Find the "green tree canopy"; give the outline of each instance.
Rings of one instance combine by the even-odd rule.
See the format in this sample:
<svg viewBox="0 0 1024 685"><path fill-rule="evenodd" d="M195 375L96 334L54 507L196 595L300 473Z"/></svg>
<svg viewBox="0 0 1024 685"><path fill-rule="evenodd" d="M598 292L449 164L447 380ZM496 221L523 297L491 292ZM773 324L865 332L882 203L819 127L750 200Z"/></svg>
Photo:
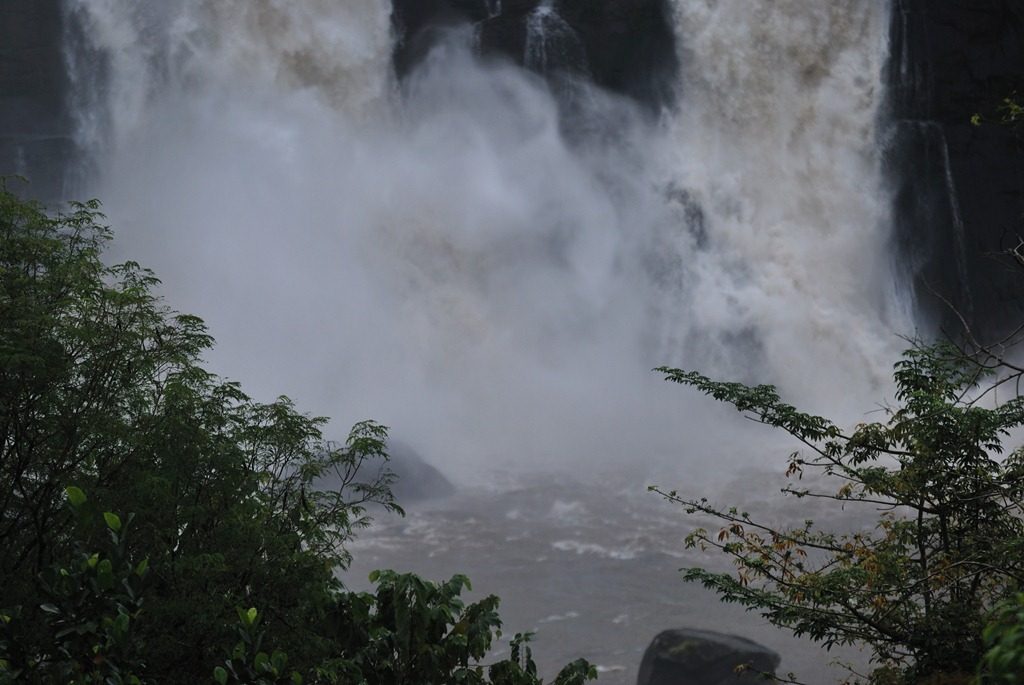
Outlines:
<svg viewBox="0 0 1024 685"><path fill-rule="evenodd" d="M947 343L911 349L895 367L896 405L887 409L885 421L864 423L847 432L825 418L802 412L782 401L773 387L719 382L698 373L668 368L659 369L670 381L692 386L758 421L785 430L804 446L790 457L788 475L795 479L783 492L793 497L824 499L849 510L861 506L874 529L841 531L823 529L808 521L790 528L770 525L744 511L672 491L656 490L691 513L711 515L723 524L716 530L697 529L686 539L689 547L718 548L735 562L736 573L717 573L697 568L687 570L684 577L715 590L726 602L736 602L762 614L771 622L829 646L841 644L867 644L876 665L871 682L917 684L972 672L987 649L983 633L996 608L1024 583L1024 449L1004 453L1004 440L1024 424L1024 398L1017 395L998 403L986 387L978 386L987 379L988 364Z"/></svg>
<svg viewBox="0 0 1024 685"><path fill-rule="evenodd" d="M386 428L369 421L358 423L341 445L324 439L325 419L301 414L287 397L263 404L203 368L202 355L213 343L201 319L170 310L155 293L156 277L135 263L106 266L100 256L111 237L96 202L72 204L67 212L51 213L12 194L0 179L0 580L0 681L55 684L234 683L258 685L311 683L541 685L524 635L512 640L512 657L484 664L500 631L496 596L468 605L459 598L467 578L436 584L408 574L376 573L377 594L347 592L337 577L351 560L345 544L368 522L368 507L402 513L390 491L395 476L386 468ZM559 673L556 685L577 685L597 675L589 664L577 660Z"/></svg>
<svg viewBox="0 0 1024 685"><path fill-rule="evenodd" d="M267 404L252 401L235 383L225 382L203 368L201 356L213 343L200 319L170 310L153 291L159 282L151 272L134 263L105 266L100 256L111 237L94 202L72 204L68 212L49 214L41 206L20 199L0 186L0 504L0 573L6 582L3 604L37 611L41 573L72 552L75 525L63 499L66 485L86 490L104 511L135 512L138 522L130 541L151 560L147 642L151 662L174 670L156 674L162 682L195 682L230 635L236 605L260 605L266 631L299 661L319 647L314 621L328 606L338 569L347 565L346 541L367 522L366 507L371 502L399 512L388 488L393 477L384 466L386 429L369 421L356 425L345 444L332 444L321 435L326 419L302 415L286 397ZM341 487L328 492L316 485L327 474Z"/></svg>

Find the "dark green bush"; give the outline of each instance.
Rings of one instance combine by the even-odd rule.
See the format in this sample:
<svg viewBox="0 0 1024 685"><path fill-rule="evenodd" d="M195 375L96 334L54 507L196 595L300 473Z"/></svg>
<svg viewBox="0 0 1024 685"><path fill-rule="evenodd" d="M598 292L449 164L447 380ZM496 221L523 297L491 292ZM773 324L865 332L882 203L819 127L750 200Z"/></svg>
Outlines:
<svg viewBox="0 0 1024 685"><path fill-rule="evenodd" d="M158 279L135 263L105 266L100 255L111 237L95 202L72 204L69 212L53 214L12 194L0 178L0 576L4 583L0 617L0 679L45 683L235 683L320 682L414 683L483 682L479 664L498 629L495 597L465 607L457 597L466 579L435 585L414 577L382 573L377 596L347 593L337 577L350 561L345 544L368 522L368 505L401 513L389 490L394 477L387 469L386 428L369 421L356 424L344 445L325 440L321 432L327 419L305 416L286 398L261 404L203 368L202 355L213 343L200 319L169 310L153 292ZM497 683L538 683L522 639L516 648L523 661L496 666ZM576 663L559 682L574 683L591 671ZM111 512L133 512L123 519Z"/></svg>

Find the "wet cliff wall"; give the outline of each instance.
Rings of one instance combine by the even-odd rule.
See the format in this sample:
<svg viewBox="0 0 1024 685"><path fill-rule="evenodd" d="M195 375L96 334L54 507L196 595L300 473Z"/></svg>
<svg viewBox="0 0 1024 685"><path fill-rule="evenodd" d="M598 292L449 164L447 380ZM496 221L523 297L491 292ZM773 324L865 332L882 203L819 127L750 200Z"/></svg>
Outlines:
<svg viewBox="0 0 1024 685"><path fill-rule="evenodd" d="M462 22L471 22L476 26L481 53L507 59L541 72L567 71L582 74L604 88L631 97L655 110L670 103L674 97L678 64L674 31L670 18L671 8L668 0L561 0L554 2L539 0L394 0L394 21L398 38L395 59L396 70L401 77L428 51L438 30Z"/></svg>
<svg viewBox="0 0 1024 685"><path fill-rule="evenodd" d="M1024 96L1024 4L1016 0L894 0L889 81L891 109L894 124L891 151L895 214L902 258L914 272L918 305L934 325L956 334L959 324L946 299L978 333L993 338L1024 321L1024 266L1008 252L1020 246L1024 231L1024 131L1003 124L1000 103L1015 92Z"/></svg>
<svg viewBox="0 0 1024 685"><path fill-rule="evenodd" d="M31 179L30 194L50 201L64 196L63 174L67 161L73 153L71 126L65 104L68 80L62 51L63 39L60 0L6 0L0 4L0 175L18 174Z"/></svg>

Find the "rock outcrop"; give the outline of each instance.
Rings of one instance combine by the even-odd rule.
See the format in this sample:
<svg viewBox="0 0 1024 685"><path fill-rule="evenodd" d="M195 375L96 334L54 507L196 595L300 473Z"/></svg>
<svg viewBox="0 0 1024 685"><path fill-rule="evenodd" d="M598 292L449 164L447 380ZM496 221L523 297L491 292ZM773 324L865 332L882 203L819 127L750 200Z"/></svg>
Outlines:
<svg viewBox="0 0 1024 685"><path fill-rule="evenodd" d="M399 505L404 507L411 503L437 499L451 495L455 492L455 487L439 470L427 462L411 447L403 443L389 440L387 446L388 462L378 461L364 463L356 479L359 482L371 481L385 469L394 474L397 478L391 487L391 491ZM328 491L340 489L343 485L339 474L329 471L314 482L317 489Z"/></svg>
<svg viewBox="0 0 1024 685"><path fill-rule="evenodd" d="M741 637L709 631L686 629L665 630L656 636L644 654L637 680L637 685L738 685L767 682L764 674L773 674L781 661L778 654L754 642Z"/></svg>
<svg viewBox="0 0 1024 685"><path fill-rule="evenodd" d="M436 468L427 462L411 447L401 442L389 441L388 447L389 457L388 467L396 474L397 478L391 489L400 506L412 502L439 498L453 494L455 489L452 483Z"/></svg>

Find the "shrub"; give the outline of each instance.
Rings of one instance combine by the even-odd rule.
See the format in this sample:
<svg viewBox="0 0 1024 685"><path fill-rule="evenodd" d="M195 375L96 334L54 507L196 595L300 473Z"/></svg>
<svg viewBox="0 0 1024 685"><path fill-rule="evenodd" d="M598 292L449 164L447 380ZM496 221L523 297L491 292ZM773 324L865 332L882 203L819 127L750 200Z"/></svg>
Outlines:
<svg viewBox="0 0 1024 685"><path fill-rule="evenodd" d="M696 529L687 539L687 545L719 549L735 562L736 574L716 573L698 568L686 569L684 577L717 591L724 601L740 603L773 623L826 645L867 644L876 667L870 680L880 683L936 682L973 672L987 650L982 632L993 609L1024 581L1024 526L1020 515L1024 484L1024 452L1018 449L1004 455L1004 439L1024 423L1024 399L1017 396L994 406L984 406L986 365L948 344L912 348L895 367L896 406L887 409L885 421L860 424L848 433L825 418L802 412L783 402L773 388L715 381L695 372L660 368L668 380L693 387L763 423L786 431L804 446L790 457L788 475L798 480L782 491L791 497L825 499L843 508L864 507L876 521L873 530L844 532L821 529L811 521L789 528L771 526L738 509L656 488L664 496L690 512L710 515L723 523L719 530ZM809 472L819 476L812 487L799 481Z"/></svg>

